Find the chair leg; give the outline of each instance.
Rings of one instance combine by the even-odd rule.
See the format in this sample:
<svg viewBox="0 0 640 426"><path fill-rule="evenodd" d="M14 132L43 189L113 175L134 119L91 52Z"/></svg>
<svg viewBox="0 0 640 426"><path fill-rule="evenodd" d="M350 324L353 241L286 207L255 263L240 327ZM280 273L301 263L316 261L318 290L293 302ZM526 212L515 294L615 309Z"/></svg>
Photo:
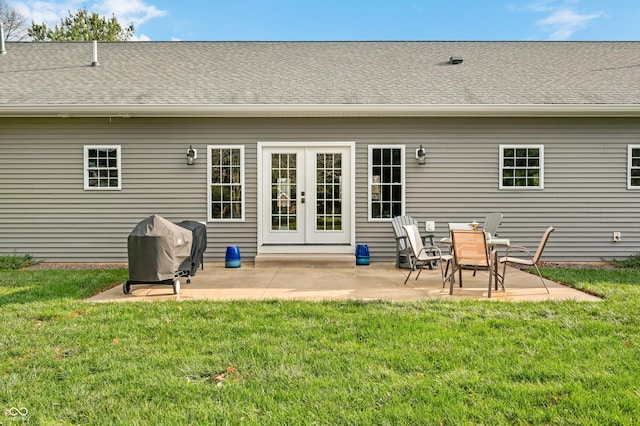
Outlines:
<svg viewBox="0 0 640 426"><path fill-rule="evenodd" d="M445 275L449 276L448 275L449 267L451 263L451 260L448 260L447 263L445 271ZM453 267L452 270L453 272Z"/></svg>
<svg viewBox="0 0 640 426"><path fill-rule="evenodd" d="M444 289L445 283L445 272L443 264L442 265L443 260L441 258L438 263L439 263L440 266L442 279L443 287Z"/></svg>
<svg viewBox="0 0 640 426"><path fill-rule="evenodd" d="M404 284L405 286L409 278L413 271L412 267L411 269L410 267L409 272L405 280Z"/></svg>
<svg viewBox="0 0 640 426"><path fill-rule="evenodd" d="M504 276L500 274L499 273L499 262L496 263L495 269L494 284L495 282L494 288L497 292L499 290L498 286L499 284L503 292L507 290L505 289L504 284Z"/></svg>
<svg viewBox="0 0 640 426"><path fill-rule="evenodd" d="M417 266L417 262L418 261L414 262L414 267L412 268L410 268L409 273L406 278L404 284L405 286L410 276L415 269L419 270L418 271L418 272L415 279L417 280L424 267L425 262L422 262L419 268Z"/></svg>
<svg viewBox="0 0 640 426"><path fill-rule="evenodd" d="M496 257L497 253L493 250L491 253L489 265L489 275L488 294L488 298L491 298L492 284L492 280L497 275L496 267L497 269Z"/></svg>
<svg viewBox="0 0 640 426"><path fill-rule="evenodd" d="M447 277L449 278L450 286L449 294L452 295L453 293L453 288L455 281L455 276L456 272L457 272L455 263L452 264L452 269L451 274Z"/></svg>
<svg viewBox="0 0 640 426"><path fill-rule="evenodd" d="M503 273L501 279L501 281L503 289L504 289L504 285L506 277L506 271L507 263L505 260L503 267Z"/></svg>
<svg viewBox="0 0 640 426"><path fill-rule="evenodd" d="M542 283L548 294L550 293L548 287L547 289L546 283L545 283L540 271L535 263L534 262L534 266Z"/></svg>
<svg viewBox="0 0 640 426"><path fill-rule="evenodd" d="M418 268L418 273L415 279L417 280L419 276L423 269L426 262L423 261L421 264L419 270ZM417 270L417 263L418 261L416 259L415 266Z"/></svg>
<svg viewBox="0 0 640 426"><path fill-rule="evenodd" d="M449 275L449 267L451 264L452 260L448 258L446 266L442 273L443 277L443 288L445 287L446 283L446 281L452 279L453 273L453 266L452 269L452 276ZM442 270L442 261L440 261L441 267Z"/></svg>
<svg viewBox="0 0 640 426"><path fill-rule="evenodd" d="M454 269L451 274L449 278L450 284L449 294L452 295L453 293L454 278L456 270Z"/></svg>

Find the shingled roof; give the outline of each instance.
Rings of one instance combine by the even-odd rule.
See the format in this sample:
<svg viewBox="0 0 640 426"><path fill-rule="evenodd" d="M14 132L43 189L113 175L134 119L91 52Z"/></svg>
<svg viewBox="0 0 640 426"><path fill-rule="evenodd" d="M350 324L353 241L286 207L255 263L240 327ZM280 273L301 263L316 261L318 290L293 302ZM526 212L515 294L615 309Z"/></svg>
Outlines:
<svg viewBox="0 0 640 426"><path fill-rule="evenodd" d="M144 42L98 43L98 66L93 66L93 43L19 43L7 42L5 55L0 55L0 116L59 115L96 115L115 114L156 116L365 115L604 115L640 116L640 42ZM462 58L462 63L454 65L448 61L453 56Z"/></svg>

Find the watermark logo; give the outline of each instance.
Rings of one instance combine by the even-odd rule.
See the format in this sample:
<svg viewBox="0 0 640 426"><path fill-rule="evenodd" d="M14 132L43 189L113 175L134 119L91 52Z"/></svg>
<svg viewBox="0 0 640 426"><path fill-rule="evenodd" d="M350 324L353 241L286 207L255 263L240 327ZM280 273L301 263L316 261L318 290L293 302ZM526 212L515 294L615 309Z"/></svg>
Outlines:
<svg viewBox="0 0 640 426"><path fill-rule="evenodd" d="M27 421L29 413L27 407L12 407L4 411L5 417L9 418L10 421ZM4 423L0 422L0 426Z"/></svg>

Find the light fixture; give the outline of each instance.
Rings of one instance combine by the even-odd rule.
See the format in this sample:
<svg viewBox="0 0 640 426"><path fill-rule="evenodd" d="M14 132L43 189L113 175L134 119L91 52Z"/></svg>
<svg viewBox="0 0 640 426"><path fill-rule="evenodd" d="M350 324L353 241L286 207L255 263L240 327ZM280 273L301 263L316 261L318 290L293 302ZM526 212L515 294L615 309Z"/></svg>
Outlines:
<svg viewBox="0 0 640 426"><path fill-rule="evenodd" d="M426 152L422 145L422 143L418 149L416 149L416 159L418 160L418 164L423 165L421 164L425 164L426 156Z"/></svg>
<svg viewBox="0 0 640 426"><path fill-rule="evenodd" d="M197 150L195 149L190 145L188 149L186 154L187 160L187 165L194 165L197 158Z"/></svg>

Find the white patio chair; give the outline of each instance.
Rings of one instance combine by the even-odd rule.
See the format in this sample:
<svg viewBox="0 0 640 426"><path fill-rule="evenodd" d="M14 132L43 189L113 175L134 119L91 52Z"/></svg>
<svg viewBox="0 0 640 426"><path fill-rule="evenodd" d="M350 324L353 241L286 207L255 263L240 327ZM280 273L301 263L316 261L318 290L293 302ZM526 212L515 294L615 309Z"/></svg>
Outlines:
<svg viewBox="0 0 640 426"><path fill-rule="evenodd" d="M415 280L417 280L425 265L431 265L435 262L439 263L441 271L443 287L445 283L445 276L443 262L449 263L452 259L452 256L448 255L443 255L439 247L432 245L428 248L425 248L417 226L412 224L408 225L402 225L411 250L413 257L415 260L415 268L419 267L418 273ZM412 268L406 278L404 284L406 285L407 282L414 269Z"/></svg>

